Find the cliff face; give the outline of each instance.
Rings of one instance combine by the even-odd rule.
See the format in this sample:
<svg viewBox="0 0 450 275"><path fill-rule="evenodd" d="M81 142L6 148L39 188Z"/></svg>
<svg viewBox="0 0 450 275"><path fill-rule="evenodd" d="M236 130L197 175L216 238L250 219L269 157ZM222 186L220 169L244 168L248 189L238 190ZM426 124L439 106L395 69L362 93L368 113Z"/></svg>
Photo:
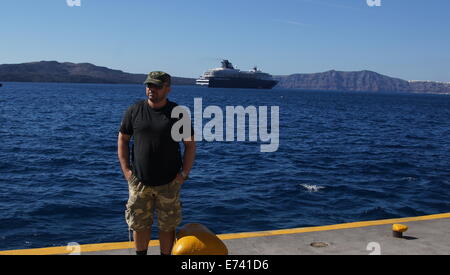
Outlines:
<svg viewBox="0 0 450 275"><path fill-rule="evenodd" d="M88 63L82 63L78 64L66 62L67 63L61 63L54 61L42 61L37 62L18 64L10 64L0 65L0 81L21 82L63 82L86 83L112 83L135 84L142 84L146 78L146 74L132 74L117 70L113 70L105 67L101 67ZM195 85L195 79L173 77L172 85Z"/></svg>
<svg viewBox="0 0 450 275"><path fill-rule="evenodd" d="M281 82L276 86L280 88L292 88L310 90L354 91L389 92L415 92L450 93L450 84L446 83L432 82L412 82L386 76L370 71L345 72L331 70L323 73L303 74L295 74L287 76L274 77Z"/></svg>
<svg viewBox="0 0 450 275"><path fill-rule="evenodd" d="M410 86L410 91L415 92L420 92L427 93L425 92L432 93L441 93L450 94L450 83L446 83L427 81L412 81L414 82L409 82Z"/></svg>

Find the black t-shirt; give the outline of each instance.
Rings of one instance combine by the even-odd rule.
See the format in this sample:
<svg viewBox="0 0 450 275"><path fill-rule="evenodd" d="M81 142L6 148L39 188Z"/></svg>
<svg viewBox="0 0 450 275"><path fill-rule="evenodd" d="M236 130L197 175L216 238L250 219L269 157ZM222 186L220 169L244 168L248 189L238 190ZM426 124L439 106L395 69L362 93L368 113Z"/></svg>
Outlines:
<svg viewBox="0 0 450 275"><path fill-rule="evenodd" d="M151 108L146 100L142 100L133 105L126 111L120 127L120 132L134 137L134 144L131 151L131 160L132 170L134 174L144 185L153 186L158 186L167 184L173 180L182 167L182 162L179 142L174 141L171 135L171 130L173 125L179 118L171 118L172 109L178 105L169 101L162 109L155 109Z"/></svg>

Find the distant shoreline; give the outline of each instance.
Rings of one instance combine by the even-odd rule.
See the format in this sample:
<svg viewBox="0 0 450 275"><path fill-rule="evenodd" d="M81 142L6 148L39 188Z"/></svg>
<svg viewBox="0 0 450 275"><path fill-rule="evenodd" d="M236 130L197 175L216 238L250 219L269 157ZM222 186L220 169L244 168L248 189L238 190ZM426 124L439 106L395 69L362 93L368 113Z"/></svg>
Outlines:
<svg viewBox="0 0 450 275"><path fill-rule="evenodd" d="M417 94L440 95L450 95L450 92L446 93L425 92L405 91L379 91L375 92L371 91L356 91L334 90L316 90L312 89L292 88L274 87L272 90L289 90L293 91L306 92L311 92L311 93L315 92L320 93L320 92L341 93L356 93L379 94ZM71 82L40 82L20 81L22 82L14 81L8 81L4 82L0 82L1 85L2 83L4 88L6 84L30 84L34 83L39 84L53 84L57 85L60 84L95 85L115 85L119 86L124 85L144 86L143 84L135 83L93 83ZM171 86L180 87L197 87L201 89L209 89L209 88L196 85L180 85L176 84ZM248 89L250 90L265 91L270 92L271 90L253 89ZM220 89L227 90L227 88L215 88Z"/></svg>
<svg viewBox="0 0 450 275"><path fill-rule="evenodd" d="M391 77L367 70L350 72L330 70L325 72L304 74L294 74L286 76L274 76L274 79L280 82L273 88L284 88L305 90L312 91L344 91L385 92L398 92L444 94L450 94L450 83L446 82L424 81L409 81ZM140 84L144 82L146 74L132 74L121 71L95 65L88 63L81 63L77 64L69 62L62 63L55 61L41 61L36 62L17 64L6 64L0 65L0 83L7 82L32 83L68 83L91 84ZM172 85L177 86L196 86L196 79L172 76Z"/></svg>
<svg viewBox="0 0 450 275"><path fill-rule="evenodd" d="M4 86L9 83L16 84L28 83L29 84L35 83L42 84L72 84L91 85L135 85L144 87L144 83L111 83L103 82L105 83L97 82L99 83L93 82L61 82L31 81L0 81L0 84L4 84L2 85ZM188 85L176 84L172 84L172 86L198 86L196 85Z"/></svg>

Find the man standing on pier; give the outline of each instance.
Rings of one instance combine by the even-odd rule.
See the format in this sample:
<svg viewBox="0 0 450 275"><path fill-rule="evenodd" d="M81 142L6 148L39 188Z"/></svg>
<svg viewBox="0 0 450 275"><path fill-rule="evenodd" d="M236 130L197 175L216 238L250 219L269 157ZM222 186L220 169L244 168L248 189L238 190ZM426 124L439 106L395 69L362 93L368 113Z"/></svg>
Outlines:
<svg viewBox="0 0 450 275"><path fill-rule="evenodd" d="M127 223L133 234L137 255L147 255L148 246L151 238L151 229L155 211L158 217L159 236L161 255L170 255L175 239L176 227L180 224L182 217L181 213L180 188L187 179L194 162L196 147L192 128L190 137L185 136L183 140L185 148L183 158L181 157L180 146L171 136L171 128L178 119L171 118L172 110L178 105L168 100L167 96L171 90L171 78L169 74L157 71L149 73L145 82L147 99L140 101L133 105L126 111L120 127L118 139L118 155L122 171L129 185L129 197L125 214ZM130 152L130 141L133 136L134 145L131 151L131 163L129 158Z"/></svg>

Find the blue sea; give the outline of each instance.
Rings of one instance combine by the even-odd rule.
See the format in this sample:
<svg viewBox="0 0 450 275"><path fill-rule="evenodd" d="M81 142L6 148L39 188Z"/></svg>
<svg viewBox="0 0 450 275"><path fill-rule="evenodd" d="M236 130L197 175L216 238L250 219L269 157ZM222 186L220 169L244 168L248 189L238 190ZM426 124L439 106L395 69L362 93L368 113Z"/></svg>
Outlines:
<svg viewBox="0 0 450 275"><path fill-rule="evenodd" d="M179 104L193 108L194 98L202 98L204 107L211 105L219 106L225 110L225 106L280 106L280 144L277 152L260 153L261 142L199 142L196 163L188 181L183 186L182 194L184 223L200 222L218 234L294 228L379 219L405 217L450 212L450 96L440 95L396 93L322 92L277 89L269 90L212 89L185 86L174 86L169 98ZM128 241L128 229L124 219L124 211L128 196L127 183L122 176L117 158L117 135L121 119L128 106L145 97L144 87L139 85L68 84L46 83L5 83L0 90L0 250L63 246L73 241L82 244ZM158 237L155 223L153 238Z"/></svg>

